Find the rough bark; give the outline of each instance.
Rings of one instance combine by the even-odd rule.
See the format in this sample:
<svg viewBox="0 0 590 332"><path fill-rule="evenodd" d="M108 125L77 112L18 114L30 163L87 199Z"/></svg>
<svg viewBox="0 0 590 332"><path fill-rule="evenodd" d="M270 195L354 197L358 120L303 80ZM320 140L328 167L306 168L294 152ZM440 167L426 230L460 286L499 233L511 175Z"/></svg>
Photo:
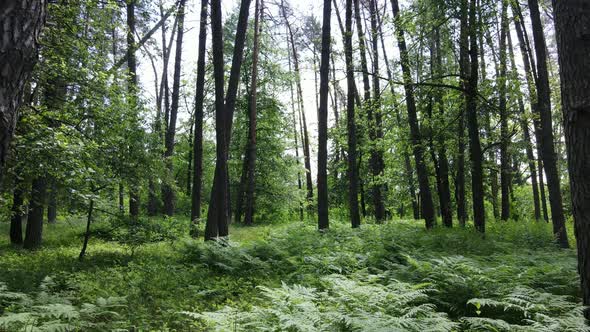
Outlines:
<svg viewBox="0 0 590 332"><path fill-rule="evenodd" d="M2 184L3 175L5 171L4 167L9 151L9 147L13 136L25 86L37 61L38 51L38 42L41 29L44 24L46 12L46 0L5 0L0 3L0 52L0 189Z"/></svg>
<svg viewBox="0 0 590 332"><path fill-rule="evenodd" d="M465 227L467 216L465 182L465 152L466 148L465 139L466 111L466 94L464 92L463 104L459 111L457 143L458 151L456 164L455 193L457 205L457 216L460 226ZM461 82L461 86L466 93L467 88L469 72L469 42L468 19L468 0L461 0L460 11L460 32L459 47L460 61L459 59Z"/></svg>
<svg viewBox="0 0 590 332"><path fill-rule="evenodd" d="M422 137L418 123L416 106L414 96L414 89L411 83L411 75L409 59L403 28L399 19L399 6L397 0L391 0L393 14L395 21L398 42L398 46L400 51L401 63L406 98L406 102L408 117L410 128L410 134L412 143L415 162L417 170L422 206L422 215L425 220L425 224L427 229L434 227L435 223L435 213L426 165L424 159L424 155Z"/></svg>
<svg viewBox="0 0 590 332"><path fill-rule="evenodd" d="M537 92L538 110L540 118L540 124L542 155L549 194L549 199L554 235L559 245L564 248L569 247L565 225L565 219L560 188L560 180L557 167L557 156L555 152L554 143L551 109L550 90L547 63L547 58L545 38L540 16L538 0L528 0L529 5L537 64Z"/></svg>
<svg viewBox="0 0 590 332"><path fill-rule="evenodd" d="M588 29L590 25L590 3L583 1L569 0L565 1L553 1L556 35L559 58L561 85L562 107L567 150L573 213L578 254L578 270L580 275L583 303L586 306L590 305L590 168L590 99L588 93L590 86L590 62L588 56L590 49L590 33ZM590 310L586 309L585 314L586 319L590 319Z"/></svg>
<svg viewBox="0 0 590 332"><path fill-rule="evenodd" d="M323 18L321 44L320 75L320 90L318 114L318 135L319 139L318 148L318 226L320 230L329 228L327 165L327 161L328 155L327 151L328 129L328 99L330 76L329 78L331 35L331 0L324 0L323 9Z"/></svg>

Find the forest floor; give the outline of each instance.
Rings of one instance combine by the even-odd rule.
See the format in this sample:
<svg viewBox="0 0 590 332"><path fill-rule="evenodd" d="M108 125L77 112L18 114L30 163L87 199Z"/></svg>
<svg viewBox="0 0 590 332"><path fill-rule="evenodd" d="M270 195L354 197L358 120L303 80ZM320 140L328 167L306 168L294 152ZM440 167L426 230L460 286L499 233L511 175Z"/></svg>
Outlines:
<svg viewBox="0 0 590 332"><path fill-rule="evenodd" d="M34 326L41 330L70 331L100 331L117 329L141 331L457 331L586 331L581 312L575 251L558 249L553 243L550 225L540 222L490 222L484 239L476 234L472 227L425 231L422 222L393 220L383 225L365 225L353 231L346 223L333 222L329 231L320 234L312 222L250 227L232 227L230 241L222 243L204 243L184 235L188 220L151 221L133 231L110 228L111 224L98 221L84 261L78 261L84 227L83 219L69 218L45 227L43 249L33 252L12 248L8 242L8 223L0 224L0 331L28 330Z"/></svg>

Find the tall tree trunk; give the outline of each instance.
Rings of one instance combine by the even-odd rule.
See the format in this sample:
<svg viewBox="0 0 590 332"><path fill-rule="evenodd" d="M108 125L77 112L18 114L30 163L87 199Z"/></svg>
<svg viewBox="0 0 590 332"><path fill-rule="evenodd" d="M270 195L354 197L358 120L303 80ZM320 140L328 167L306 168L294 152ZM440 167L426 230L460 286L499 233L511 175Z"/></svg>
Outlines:
<svg viewBox="0 0 590 332"><path fill-rule="evenodd" d="M408 183L408 190L410 195L412 206L414 219L419 219L419 212L415 187L413 169L412 171L410 156L406 149L402 149L402 153L404 160L405 173ZM386 50L382 29L382 21L378 15L378 22L379 32L384 60L387 71L387 77L389 81L390 92L393 97L395 93L393 81L393 76L387 55ZM403 127L400 111L398 106L394 105L394 111L396 120L396 124L399 128ZM387 2L383 3L386 7Z"/></svg>
<svg viewBox="0 0 590 332"><path fill-rule="evenodd" d="M216 135L217 142L216 153L217 158L205 233L205 240L211 240L218 236L223 238L229 234L230 211L229 179L228 166L228 154L236 99L239 82L248 22L249 10L251 0L245 0L241 1L231 66L227 91L224 95L224 73L222 16L220 0L211 0L211 9L212 41L215 85Z"/></svg>
<svg viewBox="0 0 590 332"><path fill-rule="evenodd" d="M198 53L197 64L197 75L195 99L193 157L193 165L194 170L191 200L191 221L196 224L201 216L201 205L203 166L203 111L204 97L205 75L205 66L207 31L207 15L208 0L201 0L200 24ZM193 230L192 235L197 238L198 233Z"/></svg>
<svg viewBox="0 0 590 332"><path fill-rule="evenodd" d="M381 95L379 71L379 49L378 45L379 41L378 36L379 35L378 22L377 4L376 0L369 0L369 7L371 30L371 41L373 57L373 99L370 107L372 111L373 119L369 125L373 137L372 139L370 163L373 177L372 186L372 195L375 212L375 217L378 222L385 220L386 216L384 197L384 185L380 182L383 175L384 167L383 152L381 146L381 142L383 138L382 118L381 109Z"/></svg>
<svg viewBox="0 0 590 332"><path fill-rule="evenodd" d="M400 14L398 0L391 0L393 15L394 16L400 53L401 63L404 85L406 96L406 103L410 128L410 132L413 148L414 157L418 175L418 179L422 204L422 215L425 220L425 224L427 229L434 227L435 223L435 213L429 181L428 174L424 160L423 144L417 117L417 113L414 95L414 89L412 85L409 58L405 40L404 31L399 18Z"/></svg>
<svg viewBox="0 0 590 332"><path fill-rule="evenodd" d="M258 64L260 36L262 28L262 24L264 8L263 0L256 0L255 6L254 39L253 54L251 74L251 88L249 104L249 122L247 152L247 177L246 200L246 206L244 222L247 226L253 223L255 207L255 183L256 147L257 121L257 108Z"/></svg>
<svg viewBox="0 0 590 332"><path fill-rule="evenodd" d="M469 146L471 163L472 183L473 216L475 227L480 233L485 233L485 219L484 198L483 175L482 161L483 159L479 134L479 127L477 117L477 100L478 78L478 64L477 29L476 10L477 12L476 0L470 0L469 9L469 24L470 60L470 66L465 95L465 111L467 119L469 138ZM462 6L466 5L464 0Z"/></svg>
<svg viewBox="0 0 590 332"><path fill-rule="evenodd" d="M522 95L519 94L517 99L520 118L519 122L523 135L528 162L532 188L535 220L541 220L541 210L539 196L538 180L533 149L528 121L528 117L526 112ZM511 35L508 33L508 43L512 77L515 82L515 89L520 92L520 85L518 69L516 65L512 40Z"/></svg>
<svg viewBox="0 0 590 332"><path fill-rule="evenodd" d="M186 0L180 0L178 12L178 33L177 31L175 62L173 77L172 104L171 103L170 115L165 137L165 149L164 156L168 174L166 180L164 181L162 191L163 191L164 211L166 215L173 216L175 207L175 195L173 181L174 181L172 157L174 153L174 145L176 129L176 122L179 108L180 86L180 80L182 61L182 48L184 29L185 4Z"/></svg>
<svg viewBox="0 0 590 332"><path fill-rule="evenodd" d="M10 238L11 244L16 245L21 245L23 242L22 225L24 194L22 187L23 183L15 183L13 195L13 199L11 211Z"/></svg>
<svg viewBox="0 0 590 332"><path fill-rule="evenodd" d="M578 270L580 274L583 303L586 306L590 305L590 258L589 254L590 242L590 101L587 96L590 88L590 63L587 58L590 51L590 42L588 28L590 24L590 7L587 2L579 1L553 1L556 35L559 57L563 116L568 158L568 165L575 231L578 254ZM590 319L590 310L586 309L585 314L586 319Z"/></svg>
<svg viewBox="0 0 590 332"><path fill-rule="evenodd" d="M529 5L537 64L537 72L538 76L537 85L538 109L540 117L540 125L542 153L543 162L547 179L553 226L553 231L559 245L564 248L569 247L565 225L565 219L560 188L560 180L557 167L557 156L555 152L554 144L549 81L547 65L547 56L545 39L537 0L528 0Z"/></svg>
<svg viewBox="0 0 590 332"><path fill-rule="evenodd" d="M135 0L130 0L127 4L127 25L128 29L127 34L127 45L129 50L133 50L127 59L128 71L128 91L129 105L133 110L137 110L137 102L138 97L137 92L137 68L135 52ZM134 219L139 217L139 208L140 204L139 187L137 183L131 183L129 186L129 214Z"/></svg>
<svg viewBox="0 0 590 332"><path fill-rule="evenodd" d="M457 141L458 151L456 164L456 176L455 181L457 209L457 216L460 226L464 227L466 223L467 217L465 179L465 135L466 113L467 108L466 103L467 99L466 94L469 77L469 47L468 6L468 0L461 0L460 5L460 29L459 50L460 58L459 62L461 79L460 83L464 93L463 104L459 112Z"/></svg>
<svg viewBox="0 0 590 332"><path fill-rule="evenodd" d="M32 185L31 195L29 203L29 211L26 228L25 237L23 244L24 249L35 249L41 246L42 238L44 209L46 202L46 189L47 185L46 180L43 176L38 176L33 180Z"/></svg>
<svg viewBox="0 0 590 332"><path fill-rule="evenodd" d="M48 203L47 210L47 222L51 224L52 224L56 223L57 213L57 197L58 191L57 186L55 181L56 181L52 176L49 181Z"/></svg>
<svg viewBox="0 0 590 332"><path fill-rule="evenodd" d="M327 166L327 162L328 154L327 150L328 130L328 97L330 76L329 78L331 35L331 0L324 0L323 9L323 18L321 44L320 75L320 90L318 114L318 130L319 134L318 153L318 227L320 230L329 228L328 195Z"/></svg>
<svg viewBox="0 0 590 332"><path fill-rule="evenodd" d="M507 101L507 52L506 48L507 44L508 25L507 8L507 0L502 0L501 5L501 24L499 50L500 54L499 59L499 72L498 81L500 121L501 125L500 159L501 169L500 175L501 189L501 220L508 220L510 217L510 175L511 171L510 162L510 156L508 150L510 137L509 137Z"/></svg>
<svg viewBox="0 0 590 332"><path fill-rule="evenodd" d="M9 147L13 136L25 86L37 60L39 35L45 21L46 9L46 0L4 0L0 5L0 56L0 189L2 185L3 175L5 171L4 167L9 151Z"/></svg>
<svg viewBox="0 0 590 332"><path fill-rule="evenodd" d="M357 144L355 110L355 104L354 97L355 93L353 60L352 41L352 14L353 0L346 0L345 19L346 32L344 35L344 48L346 69L347 85L347 136L348 144L347 166L348 184L348 204L351 223L352 227L356 228L360 226L360 221L358 197L358 187L359 181L357 163Z"/></svg>

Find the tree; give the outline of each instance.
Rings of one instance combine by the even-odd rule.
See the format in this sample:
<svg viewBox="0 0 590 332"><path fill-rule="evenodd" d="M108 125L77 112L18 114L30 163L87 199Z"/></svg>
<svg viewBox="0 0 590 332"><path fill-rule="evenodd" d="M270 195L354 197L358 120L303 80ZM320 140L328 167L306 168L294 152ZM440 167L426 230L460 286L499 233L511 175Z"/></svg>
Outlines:
<svg viewBox="0 0 590 332"><path fill-rule="evenodd" d="M349 184L348 189L348 201L350 218L353 229L360 226L360 219L358 197L358 173L356 151L357 153L357 146L355 110L355 104L354 97L356 93L354 81L354 72L352 50L352 14L353 0L346 0L345 21L346 31L344 35L344 47L346 68L347 86L347 127L348 149L347 171Z"/></svg>
<svg viewBox="0 0 590 332"><path fill-rule="evenodd" d="M220 0L211 0L211 14L213 61L215 85L215 121L217 146L216 147L216 163L212 191L205 232L205 239L211 240L218 236L223 237L229 235L230 208L228 163L228 154L233 118L241 68L251 0L241 0L240 10L236 32L234 50L226 95L224 92L224 70L223 47L223 33Z"/></svg>
<svg viewBox="0 0 590 332"><path fill-rule="evenodd" d="M319 138L318 153L318 226L320 230L329 228L328 209L328 193L327 170L327 144L328 122L328 112L329 72L331 37L331 0L324 0L321 46L320 75L320 95L318 115Z"/></svg>
<svg viewBox="0 0 590 332"><path fill-rule="evenodd" d="M5 0L0 5L0 22L4 22L0 27L0 137L0 188L5 170L4 166L8 155L10 143L13 136L25 86L37 61L39 36L45 21L46 11L46 0Z"/></svg>
<svg viewBox="0 0 590 332"><path fill-rule="evenodd" d="M556 35L559 59L561 84L562 108L568 159L568 165L575 231L578 254L578 269L580 276L583 302L585 306L590 305L590 258L589 254L590 240L590 103L588 97L588 89L590 85L590 63L587 56L590 51L590 42L587 29L590 16L590 8L586 2L571 1L553 1ZM585 314L586 319L590 319L590 310L586 309Z"/></svg>
<svg viewBox="0 0 590 332"><path fill-rule="evenodd" d="M560 180L557 167L557 157L555 152L554 143L549 80L547 65L547 61L546 46L543 27L541 21L538 2L537 0L529 0L529 5L536 57L537 61L537 105L540 118L540 124L542 155L547 181L553 226L554 234L559 245L564 248L569 247L565 225L565 218L563 209L560 184Z"/></svg>
<svg viewBox="0 0 590 332"><path fill-rule="evenodd" d="M127 34L127 45L129 52L129 56L127 57L128 83L128 96L129 102L128 102L130 109L135 110L137 109L137 65L135 53L135 35L136 31L135 29L136 25L135 12L135 0L130 0L127 4L127 25L128 29ZM139 185L133 181L129 187L129 213L132 218L138 218L140 205Z"/></svg>
<svg viewBox="0 0 590 332"><path fill-rule="evenodd" d="M46 203L46 186L47 188L46 179L42 176L34 179L32 183L31 196L29 204L29 213L27 221L25 236L23 244L23 248L28 249L35 249L41 246L42 239L44 208Z"/></svg>
<svg viewBox="0 0 590 332"><path fill-rule="evenodd" d="M507 40L508 28L507 5L507 1L502 0L501 5L501 27L499 49L500 54L499 59L499 75L498 79L500 121L501 131L500 157L501 169L500 177L501 187L501 220L508 220L510 217L510 157L508 151L510 137L509 137L507 101Z"/></svg>
<svg viewBox="0 0 590 332"><path fill-rule="evenodd" d="M175 63L173 77L172 106L171 104L170 115L165 137L165 150L164 157L166 161L168 172L168 177L165 182L163 188L163 196L165 214L171 217L174 213L174 200L175 195L172 182L173 182L173 165L171 159L174 152L174 141L176 130L176 122L179 108L180 90L180 79L182 60L182 47L184 31L185 0L180 0L178 11L178 30L176 42L176 46Z"/></svg>
<svg viewBox="0 0 590 332"><path fill-rule="evenodd" d="M195 98L194 125L193 160L193 179L191 199L191 220L193 223L197 222L201 215L201 204L203 165L203 109L205 81L205 63L206 51L207 29L207 15L208 0L201 0L201 6L199 32L199 40L197 64L197 76ZM194 236L198 236L195 231Z"/></svg>
<svg viewBox="0 0 590 332"><path fill-rule="evenodd" d="M414 90L412 83L409 58L402 24L399 17L400 15L398 0L391 0L393 15L395 19L395 24L401 60L401 65L403 76L404 87L406 95L406 103L410 128L410 133L414 157L417 170L421 201L422 205L422 215L425 220L426 228L432 228L435 224L435 217L434 206L424 157L422 137L418 122Z"/></svg>

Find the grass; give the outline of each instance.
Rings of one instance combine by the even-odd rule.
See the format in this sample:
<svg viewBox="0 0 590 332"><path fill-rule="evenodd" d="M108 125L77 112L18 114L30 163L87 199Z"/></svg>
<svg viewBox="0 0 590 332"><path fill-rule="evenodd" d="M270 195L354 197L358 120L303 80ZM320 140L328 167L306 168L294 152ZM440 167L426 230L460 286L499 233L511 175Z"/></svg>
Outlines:
<svg viewBox="0 0 590 332"><path fill-rule="evenodd" d="M57 321L70 326L70 330L100 330L115 328L166 331L250 331L254 330L287 331L514 331L580 331L585 329L581 313L575 251L559 249L554 244L549 224L541 223L490 223L484 239L471 228L425 230L420 222L395 220L383 225L365 225L354 231L346 224L335 221L327 233L318 233L312 224L293 223L268 226L230 227L230 242L206 243L190 239L181 232L188 224L187 220L150 222L164 226L156 231L176 234L142 244L104 236L92 238L86 259L80 263L77 258L82 241L83 221L69 218L45 227L43 249L33 252L12 248L8 243L8 224L0 224L0 286L0 315L0 327L11 331L33 326L42 327ZM111 308L99 299L124 299L124 304L103 311L118 316L107 321L100 319L100 308ZM49 302L69 305L49 317L38 312ZM35 318L26 322L5 323L10 315L33 312ZM31 298L26 302L7 296L13 292ZM84 311L92 303L98 312L93 316ZM95 224L95 229L107 229L108 223ZM75 312L71 318L62 312ZM86 326L76 323L87 319ZM39 294L51 294L50 299Z"/></svg>

